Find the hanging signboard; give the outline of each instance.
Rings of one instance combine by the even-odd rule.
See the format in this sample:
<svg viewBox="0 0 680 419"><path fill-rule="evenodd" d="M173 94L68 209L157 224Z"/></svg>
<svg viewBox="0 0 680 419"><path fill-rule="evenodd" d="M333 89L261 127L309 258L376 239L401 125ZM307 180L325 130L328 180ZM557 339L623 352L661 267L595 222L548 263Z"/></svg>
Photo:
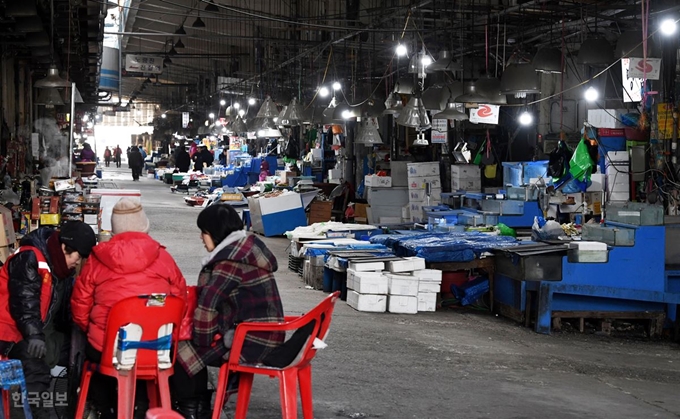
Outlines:
<svg viewBox="0 0 680 419"><path fill-rule="evenodd" d="M638 78L630 77L630 66L631 58L622 58L621 61L622 72L623 88L623 96L624 102L640 102L642 99L642 79Z"/></svg>
<svg viewBox="0 0 680 419"><path fill-rule="evenodd" d="M182 112L182 128L187 128L190 121L190 119L189 112Z"/></svg>
<svg viewBox="0 0 680 419"><path fill-rule="evenodd" d="M432 126L431 137L430 139L432 144L447 144L448 121L445 119L432 119Z"/></svg>
<svg viewBox="0 0 680 419"><path fill-rule="evenodd" d="M645 60L642 58L638 58L630 57L629 72L628 76L632 78L641 78L645 77L649 80L659 80L661 67L661 59L657 58L648 58Z"/></svg>
<svg viewBox="0 0 680 419"><path fill-rule="evenodd" d="M470 114L469 121L476 124L480 123L496 125L498 124L500 111L500 106L496 105L483 104L476 108L470 109Z"/></svg>
<svg viewBox="0 0 680 419"><path fill-rule="evenodd" d="M130 72L142 73L161 74L162 72L163 58L159 56L153 56L126 54L125 61L125 71Z"/></svg>

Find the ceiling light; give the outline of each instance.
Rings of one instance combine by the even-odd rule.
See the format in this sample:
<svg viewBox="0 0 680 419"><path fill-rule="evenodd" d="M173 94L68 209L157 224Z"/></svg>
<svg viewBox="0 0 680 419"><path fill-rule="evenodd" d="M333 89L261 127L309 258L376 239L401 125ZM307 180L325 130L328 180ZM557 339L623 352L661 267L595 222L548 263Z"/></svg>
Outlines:
<svg viewBox="0 0 680 419"><path fill-rule="evenodd" d="M167 117L167 116L164 112L161 116L161 118L166 119Z"/></svg>
<svg viewBox="0 0 680 419"><path fill-rule="evenodd" d="M528 126L532 124L533 122L533 118L532 114L527 111L525 111L520 114L519 119L519 123L524 126Z"/></svg>
<svg viewBox="0 0 680 419"><path fill-rule="evenodd" d="M325 125L332 124L338 121L335 121L334 116L334 112L337 105L336 99L334 98L333 97L328 106L322 113L322 123Z"/></svg>
<svg viewBox="0 0 680 419"><path fill-rule="evenodd" d="M242 109L238 111L238 115L241 117L243 117L246 113L246 111Z"/></svg>
<svg viewBox="0 0 680 419"><path fill-rule="evenodd" d="M375 118L382 115L386 108L382 100L377 100L372 96L371 96L355 110L356 116L371 117Z"/></svg>
<svg viewBox="0 0 680 419"><path fill-rule="evenodd" d="M594 66L610 65L614 60L614 50L606 39L598 37L588 38L582 43L577 56L577 63Z"/></svg>
<svg viewBox="0 0 680 419"><path fill-rule="evenodd" d="M593 102L597 100L599 96L599 92L593 87L591 86L586 90L584 95L585 99L589 102Z"/></svg>
<svg viewBox="0 0 680 419"><path fill-rule="evenodd" d="M318 92L320 97L324 98L328 96L330 93L328 88L324 86L325 87L321 87Z"/></svg>
<svg viewBox="0 0 680 419"><path fill-rule="evenodd" d="M88 122L89 120L89 115L87 114L85 114L82 119L83 122Z"/></svg>
<svg viewBox="0 0 680 419"><path fill-rule="evenodd" d="M214 119L215 118L215 114L211 112L210 114L209 112L209 117L210 119Z"/></svg>
<svg viewBox="0 0 680 419"><path fill-rule="evenodd" d="M175 49L173 45L168 53L169 56L174 56L178 54L178 53Z"/></svg>
<svg viewBox="0 0 680 419"><path fill-rule="evenodd" d="M559 49L552 47L546 47L538 50L532 61L533 66L535 71L546 73L562 73L562 54Z"/></svg>
<svg viewBox="0 0 680 419"><path fill-rule="evenodd" d="M48 73L45 78L37 81L34 85L35 88L53 88L70 87L71 83L63 79L59 76L59 72L55 64L51 64L48 69Z"/></svg>
<svg viewBox="0 0 680 419"><path fill-rule="evenodd" d="M178 38L178 41L174 44L174 48L182 49L186 47L185 46L182 41L181 38Z"/></svg>
<svg viewBox="0 0 680 419"><path fill-rule="evenodd" d="M463 94L454 98L455 102L459 103L463 103L471 105L477 105L480 103L486 103L489 98L478 91L477 82L472 81L465 83Z"/></svg>
<svg viewBox="0 0 680 419"><path fill-rule="evenodd" d="M426 89L422 94L422 99L424 107L428 110L433 110L440 111L444 109L450 96L450 92L448 88L442 83L435 83L435 84Z"/></svg>
<svg viewBox="0 0 680 419"><path fill-rule="evenodd" d="M432 60L423 49L420 53L414 54L409 63L408 72L411 74L416 74L420 78L426 78L426 69L428 65L432 63Z"/></svg>
<svg viewBox="0 0 680 419"><path fill-rule="evenodd" d="M401 97L396 93L392 93L385 102L385 111L382 113L385 115L396 115L400 113L403 108L403 103Z"/></svg>
<svg viewBox="0 0 680 419"><path fill-rule="evenodd" d="M433 62L432 58L428 55L424 55L421 59L421 64L425 67L429 66Z"/></svg>
<svg viewBox="0 0 680 419"><path fill-rule="evenodd" d="M184 28L183 23L175 32L176 35L186 35L186 32Z"/></svg>
<svg viewBox="0 0 680 419"><path fill-rule="evenodd" d="M296 98L293 98L290 103L286 108L284 113L282 122L284 126L296 126L301 124L304 117L303 116L304 111L298 102Z"/></svg>
<svg viewBox="0 0 680 419"><path fill-rule="evenodd" d="M172 64L172 62L170 58L166 55L163 61L163 65L166 66Z"/></svg>
<svg viewBox="0 0 680 419"><path fill-rule="evenodd" d="M398 125L412 127L420 131L421 131L431 128L429 118L420 98L416 97L412 97L402 111L396 121Z"/></svg>
<svg viewBox="0 0 680 419"><path fill-rule="evenodd" d="M206 26L205 24L200 17L200 14L193 23L192 26L192 28L205 28Z"/></svg>
<svg viewBox="0 0 680 419"><path fill-rule="evenodd" d="M219 8L218 7L213 1L214 0L210 0L210 1L206 6L204 10L207 12L219 12Z"/></svg>
<svg viewBox="0 0 680 419"><path fill-rule="evenodd" d="M258 130L257 135L261 138L278 138L282 136L280 131L278 129L274 128L266 128L264 129Z"/></svg>
<svg viewBox="0 0 680 419"><path fill-rule="evenodd" d="M233 106L236 110L240 109L240 104L237 102L236 101L233 105Z"/></svg>
<svg viewBox="0 0 680 419"><path fill-rule="evenodd" d="M382 144L383 142L381 138L375 122L373 118L363 117L362 118L357 129L357 133L355 139L355 144L363 144L367 146L372 146L376 144Z"/></svg>
<svg viewBox="0 0 680 419"><path fill-rule="evenodd" d="M339 82L334 82L332 85L333 90L336 91L340 90L342 86L341 85Z"/></svg>
<svg viewBox="0 0 680 419"><path fill-rule="evenodd" d="M256 104L256 99L251 97L251 98L248 99L248 103L251 107L252 106Z"/></svg>
<svg viewBox="0 0 680 419"><path fill-rule="evenodd" d="M275 104L270 97L267 97L257 114L257 117L262 118L273 118L278 116L279 112Z"/></svg>
<svg viewBox="0 0 680 419"><path fill-rule="evenodd" d="M423 132L419 132L417 135L417 136L412 145L415 146L428 146L429 144Z"/></svg>
<svg viewBox="0 0 680 419"><path fill-rule="evenodd" d="M230 125L231 130L238 134L239 133L243 133L247 132L247 127L243 120L241 116L237 116L235 120L231 126Z"/></svg>
<svg viewBox="0 0 680 419"><path fill-rule="evenodd" d="M61 106L65 104L61 97L58 90L55 88L44 88L37 91L36 99L35 103L44 105L48 108L52 108L55 106Z"/></svg>
<svg viewBox="0 0 680 419"><path fill-rule="evenodd" d="M504 71L501 79L500 88L501 93L506 94L512 94L516 97L526 97L527 94L531 94L540 93L540 85L538 75L531 64L510 64Z"/></svg>
<svg viewBox="0 0 680 419"><path fill-rule="evenodd" d="M215 120L215 125L217 126L221 126L222 124L223 123L219 120L217 120L216 122Z"/></svg>
<svg viewBox="0 0 680 419"><path fill-rule="evenodd" d="M403 57L403 56L407 55L408 51L407 47L405 45L401 44L399 44L396 48L396 52L397 56Z"/></svg>
<svg viewBox="0 0 680 419"><path fill-rule="evenodd" d="M478 91L483 95L488 98L486 104L507 105L507 96L500 91L500 80L497 78L488 76L482 76L476 83Z"/></svg>
<svg viewBox="0 0 680 419"><path fill-rule="evenodd" d="M462 71L462 65L458 62L454 61L450 54L448 50L442 50L439 54L439 58L434 62L428 66L428 71Z"/></svg>
<svg viewBox="0 0 680 419"><path fill-rule="evenodd" d="M442 119L458 121L463 121L469 119L468 115L464 111L464 105L455 102L453 97L448 101L446 109L432 116L432 119Z"/></svg>
<svg viewBox="0 0 680 419"><path fill-rule="evenodd" d="M674 19L670 18L667 18L662 21L660 25L660 29L663 34L667 36L670 36L674 34L677 29L677 23Z"/></svg>
<svg viewBox="0 0 680 419"><path fill-rule="evenodd" d="M403 78L398 80L395 84L393 92L401 94L413 94L414 90L414 83L412 77Z"/></svg>
<svg viewBox="0 0 680 419"><path fill-rule="evenodd" d="M347 103L341 102L343 103L338 103L333 113L333 119L337 121L341 121L357 117L354 113L353 109Z"/></svg>
<svg viewBox="0 0 680 419"><path fill-rule="evenodd" d="M350 119L354 117L353 113L349 110L344 110L342 113L343 120L344 119Z"/></svg>
<svg viewBox="0 0 680 419"><path fill-rule="evenodd" d="M219 101L220 105L220 106L224 106L226 105L226 101L223 99Z"/></svg>

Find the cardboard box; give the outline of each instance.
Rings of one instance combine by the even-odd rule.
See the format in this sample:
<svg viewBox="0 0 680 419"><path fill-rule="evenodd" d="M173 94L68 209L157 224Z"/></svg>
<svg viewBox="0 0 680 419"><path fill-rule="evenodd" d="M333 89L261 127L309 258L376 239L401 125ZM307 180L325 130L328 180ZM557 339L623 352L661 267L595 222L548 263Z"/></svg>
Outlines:
<svg viewBox="0 0 680 419"><path fill-rule="evenodd" d="M310 225L315 223L326 222L331 220L332 209L333 203L330 201L320 201L314 200L310 205L310 209L308 215L308 222Z"/></svg>
<svg viewBox="0 0 680 419"><path fill-rule="evenodd" d="M390 295L388 299L388 310L390 313L405 314L416 314L418 311L418 300L417 296Z"/></svg>
<svg viewBox="0 0 680 419"><path fill-rule="evenodd" d="M290 183L294 180L291 178L295 177L295 173L290 171L281 171L279 176L280 176L281 183L287 185L292 186L296 186L294 185L290 185Z"/></svg>
<svg viewBox="0 0 680 419"><path fill-rule="evenodd" d="M388 176L367 175L365 178L365 186L378 187L392 187L392 178Z"/></svg>
<svg viewBox="0 0 680 419"><path fill-rule="evenodd" d="M470 164L451 165L451 178L465 179L474 178L481 179L481 170L479 166Z"/></svg>
<svg viewBox="0 0 680 419"><path fill-rule="evenodd" d="M347 302L349 306L359 311L366 312L385 312L387 305L387 296L385 295L361 294L352 290L347 292Z"/></svg>
<svg viewBox="0 0 680 419"><path fill-rule="evenodd" d="M425 263L425 259L417 257L408 257L401 260L393 261L388 262L389 271L393 273L412 272L412 271L423 270L426 268Z"/></svg>
<svg viewBox="0 0 680 419"><path fill-rule="evenodd" d="M452 179L452 191L470 191L477 192L481 191L482 187L481 183L481 179Z"/></svg>
<svg viewBox="0 0 680 419"><path fill-rule="evenodd" d="M388 292L390 295L394 295L417 296L418 292L418 278L410 275L404 275L390 274L388 273L384 275L388 278Z"/></svg>
<svg viewBox="0 0 680 419"><path fill-rule="evenodd" d="M417 307L417 312L435 312L437 304L437 294L429 292L419 292L417 298L418 302Z"/></svg>
<svg viewBox="0 0 680 419"><path fill-rule="evenodd" d="M16 239L14 227L11 210L4 206L0 206L0 246L14 246L16 243Z"/></svg>
<svg viewBox="0 0 680 419"><path fill-rule="evenodd" d="M439 162L428 162L424 163L408 163L407 166L408 178L417 177L425 177L432 176L439 177L440 173Z"/></svg>
<svg viewBox="0 0 680 419"><path fill-rule="evenodd" d="M441 189L442 185L439 176L429 176L427 177L413 177L409 178L409 190L418 190L420 189L425 190L428 183L429 183L432 190Z"/></svg>
<svg viewBox="0 0 680 419"><path fill-rule="evenodd" d="M419 202L423 203L427 201L426 189L414 189L409 191L409 202ZM431 201L440 201L441 197L442 189L432 189L430 195Z"/></svg>

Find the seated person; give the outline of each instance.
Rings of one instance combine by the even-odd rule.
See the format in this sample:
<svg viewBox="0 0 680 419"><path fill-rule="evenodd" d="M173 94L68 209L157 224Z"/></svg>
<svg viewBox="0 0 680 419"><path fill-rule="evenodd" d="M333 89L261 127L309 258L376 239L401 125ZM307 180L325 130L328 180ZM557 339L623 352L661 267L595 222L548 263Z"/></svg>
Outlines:
<svg viewBox="0 0 680 419"><path fill-rule="evenodd" d="M114 206L111 220L113 239L96 246L75 283L71 301L73 320L87 335L86 357L93 362L100 362L103 346L108 315L114 304L126 298L154 293L162 293L186 298L186 282L175 262L166 249L148 235L149 222L140 203L129 198L123 198ZM101 414L102 419L118 417L115 411L117 397L115 379L95 373L91 381L93 402ZM135 418L144 418L148 402L146 398L146 386L138 383L137 390Z"/></svg>

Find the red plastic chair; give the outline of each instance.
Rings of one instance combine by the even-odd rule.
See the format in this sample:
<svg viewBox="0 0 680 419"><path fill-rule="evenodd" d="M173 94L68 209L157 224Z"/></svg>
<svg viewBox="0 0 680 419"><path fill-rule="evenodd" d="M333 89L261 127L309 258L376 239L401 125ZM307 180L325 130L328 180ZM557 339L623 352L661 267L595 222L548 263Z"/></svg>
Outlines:
<svg viewBox="0 0 680 419"><path fill-rule="evenodd" d="M174 365L180 326L185 308L185 300L172 296L166 297L163 305L157 305L157 299L152 296L139 296L124 299L114 305L109 314L102 356L100 365L85 360L80 388L80 392L75 418L83 418L91 378L94 371L116 378L118 382L118 419L132 419L134 412L134 402L137 378L147 381L148 396L151 407L171 408L171 400L168 379L174 372L173 367L159 370L158 359L158 350L138 349L135 363L131 370L120 370L113 364L114 346L120 328L131 323L140 325L143 331L141 341L152 341L158 339L158 332L161 326L173 324L171 361Z"/></svg>
<svg viewBox="0 0 680 419"><path fill-rule="evenodd" d="M328 332L334 306L340 294L339 290L331 294L318 305L308 313L301 316L286 316L283 323L246 322L239 324L236 328L228 362L222 365L219 372L215 402L212 419L219 419L225 400L230 373L239 373L238 398L236 404L235 419L245 419L249 404L254 374L266 375L272 378L278 377L280 381L280 391L283 419L297 419L297 388L299 384L304 419L313 419L312 385L311 362L317 351L313 346L315 338L324 340ZM239 361L246 334L250 332L277 331L290 331L299 329L313 321L315 321L312 332L294 361L289 365L283 368L277 368L261 365L240 364Z"/></svg>

